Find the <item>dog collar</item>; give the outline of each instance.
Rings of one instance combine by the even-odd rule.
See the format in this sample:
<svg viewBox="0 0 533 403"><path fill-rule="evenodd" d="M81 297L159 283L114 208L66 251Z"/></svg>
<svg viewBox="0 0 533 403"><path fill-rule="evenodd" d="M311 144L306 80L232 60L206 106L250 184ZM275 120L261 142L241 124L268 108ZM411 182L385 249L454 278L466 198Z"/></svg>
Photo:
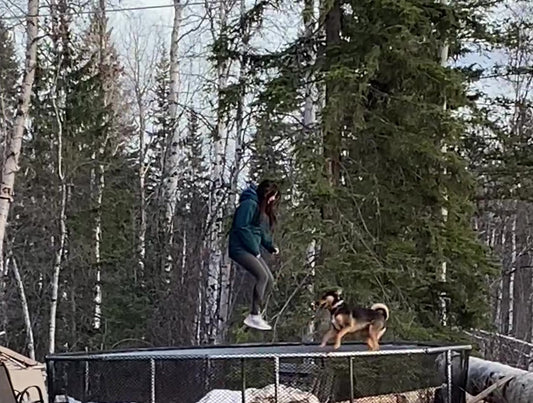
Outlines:
<svg viewBox="0 0 533 403"><path fill-rule="evenodd" d="M332 307L332 309L336 309L337 308L345 302L342 299L340 300L335 304Z"/></svg>

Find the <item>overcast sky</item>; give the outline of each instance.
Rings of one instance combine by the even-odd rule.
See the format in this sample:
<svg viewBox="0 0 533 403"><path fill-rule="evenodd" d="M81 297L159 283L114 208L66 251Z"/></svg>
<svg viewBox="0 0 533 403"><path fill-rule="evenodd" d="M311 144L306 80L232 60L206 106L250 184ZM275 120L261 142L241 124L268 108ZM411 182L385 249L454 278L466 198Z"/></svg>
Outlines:
<svg viewBox="0 0 533 403"><path fill-rule="evenodd" d="M128 56L129 36L132 30L139 33L149 48L154 46L162 41L168 45L173 18L172 0L110 0L108 9L154 6L170 6L165 8L132 11L108 12L109 22L113 32L113 40L120 53L124 56ZM198 80L207 74L209 67L205 61L205 55L210 50L206 47L210 42L209 25L205 19L205 14L203 6L205 0L189 0L185 5L181 33L193 32L183 38L180 49L182 76L183 81L192 80L188 86L201 85ZM272 11L268 13L264 36L256 39L255 45L271 49L278 48L296 35L300 27L299 12L296 8L287 13ZM503 55L492 52L484 55L472 54L459 62L463 64L477 64L484 67L489 67L504 60ZM26 10L26 0L0 0L0 12L3 16L22 15ZM501 82L493 80L484 80L476 86L490 93L494 94L508 91ZM16 40L18 44L18 54L22 56L24 36L23 26L18 20L3 20L9 25L17 25L17 31ZM499 12L492 17L501 19L506 17L505 13ZM47 0L41 0L41 4L46 8ZM253 4L254 0L247 0L248 4ZM206 0L212 3L218 0Z"/></svg>

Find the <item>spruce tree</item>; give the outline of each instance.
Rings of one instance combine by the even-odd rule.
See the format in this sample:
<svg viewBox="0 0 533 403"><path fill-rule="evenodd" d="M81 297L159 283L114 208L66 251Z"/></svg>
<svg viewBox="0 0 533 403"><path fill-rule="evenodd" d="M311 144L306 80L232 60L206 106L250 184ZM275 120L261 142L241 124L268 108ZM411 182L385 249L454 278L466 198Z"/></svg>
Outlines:
<svg viewBox="0 0 533 403"><path fill-rule="evenodd" d="M486 36L482 5L459 2L452 6L428 1L386 2L337 0L324 5L321 17L324 30L298 39L276 55L252 55L257 70L277 68L278 75L268 82L258 100L270 113L281 117L301 112L307 77L314 76L325 95L320 117L321 139L294 143L297 186L300 192L291 209L290 227L284 226L283 242L301 242L294 250L301 256L313 233L318 234L321 250L315 283L317 291L332 286L344 288L347 298L365 305L378 301L386 302L392 308L393 336L427 338L441 330L438 314L438 297L444 291L448 297L451 328L476 326L486 321L488 304L484 278L493 273L484 248L471 227L475 178L466 170L463 139L468 127L466 119L455 111L471 106L466 90L472 76L468 70L441 66L439 49L449 43L452 58L464 52L464 41ZM447 281L443 284L437 274L441 261L446 261L449 269ZM319 50L316 61L307 56L310 44ZM442 220L442 207L448 208L448 221Z"/></svg>

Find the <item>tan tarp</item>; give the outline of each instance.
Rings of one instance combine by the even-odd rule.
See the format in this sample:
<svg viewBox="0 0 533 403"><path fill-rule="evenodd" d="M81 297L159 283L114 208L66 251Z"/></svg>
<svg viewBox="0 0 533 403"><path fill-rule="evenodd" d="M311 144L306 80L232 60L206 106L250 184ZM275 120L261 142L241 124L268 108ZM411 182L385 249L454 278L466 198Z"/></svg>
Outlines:
<svg viewBox="0 0 533 403"><path fill-rule="evenodd" d="M44 364L35 361L16 352L5 347L0 346L0 360L7 366L14 389L19 392L30 386L37 386L41 389L45 401L47 402L45 384L45 368ZM36 401L39 397L34 388L30 392L30 398Z"/></svg>

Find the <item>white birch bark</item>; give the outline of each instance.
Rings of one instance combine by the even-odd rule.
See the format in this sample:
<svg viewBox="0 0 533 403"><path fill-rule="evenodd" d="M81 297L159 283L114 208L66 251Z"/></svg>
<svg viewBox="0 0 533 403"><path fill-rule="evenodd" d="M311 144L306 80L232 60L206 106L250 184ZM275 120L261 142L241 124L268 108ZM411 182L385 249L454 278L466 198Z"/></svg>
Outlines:
<svg viewBox="0 0 533 403"><path fill-rule="evenodd" d="M147 219L146 214L147 201L146 196L146 177L148 169L146 136L147 122L148 93L152 89L154 81L154 74L157 56L157 52L148 50L151 45L151 35L143 29L142 20L138 19L132 19L126 45L130 45L131 51L125 59L126 71L135 99L137 125L138 129L138 143L139 150L137 176L139 196L138 204L139 216L136 236L137 240L137 263L134 275L137 282L143 283L145 268Z"/></svg>
<svg viewBox="0 0 533 403"><path fill-rule="evenodd" d="M516 264L517 257L516 240L516 235L517 217L516 208L517 204L515 201L515 212L513 216L511 228L511 261L509 277L509 294L508 317L508 335L512 335L514 331L514 291Z"/></svg>
<svg viewBox="0 0 533 403"><path fill-rule="evenodd" d="M94 197L95 208L96 212L93 231L93 259L96 269L96 276L94 300L94 308L93 325L96 330L100 329L102 317L102 296L101 273L101 256L102 234L102 219L101 210L103 198L103 194L105 185L105 170L103 164L97 162L97 166L91 170L91 186ZM96 155L93 153L93 162L96 162Z"/></svg>
<svg viewBox="0 0 533 403"><path fill-rule="evenodd" d="M57 174L60 185L60 209L58 218L59 230L59 235L58 246L55 255L53 269L51 288L50 323L49 324L49 353L55 352L55 337L56 331L57 309L59 290L59 281L62 264L66 249L67 232L66 219L66 209L68 188L67 187L63 170L63 123L56 101L56 97L52 96L52 102L57 124Z"/></svg>
<svg viewBox="0 0 533 403"><path fill-rule="evenodd" d="M209 241L209 257L207 279L207 294L206 298L207 308L204 312L208 342L219 342L218 331L221 298L223 298L226 306L229 295L225 294L229 286L229 268L221 266L223 262L222 241L222 229L224 210L223 202L225 194L225 183L224 176L226 157L226 148L228 131L221 103L221 93L226 88L228 80L228 66L226 61L220 61L217 67L217 87L218 101L216 135L214 145L214 160L211 174L212 182L212 190L210 196L209 213L208 218L210 226ZM219 11L218 20L221 33L226 25L228 12L226 1L221 1L219 5ZM216 33L212 32L213 38L216 39ZM221 290L225 291L223 296Z"/></svg>
<svg viewBox="0 0 533 403"><path fill-rule="evenodd" d="M3 270L8 267L4 264L3 255L0 255L0 314L2 318L2 322L0 330L0 336L7 336L8 321L7 308L6 292L8 277L8 270ZM4 99L4 95L0 93L0 101L1 115L2 117L0 125L1 131L1 147L2 165L5 160L5 153L8 137L6 123L8 121Z"/></svg>
<svg viewBox="0 0 533 403"><path fill-rule="evenodd" d="M137 264L136 281L144 282L146 250L146 233L147 229L146 212L146 196L145 181L147 169L145 163L145 137L146 131L144 109L139 108L139 115L140 124L139 129L139 160L138 175L139 197L139 227L137 235L137 257L138 261Z"/></svg>
<svg viewBox="0 0 533 403"><path fill-rule="evenodd" d="M146 233L147 229L146 212L146 193L145 182L147 169L146 164L146 146L145 142L146 128L146 116L144 94L140 86L141 85L136 79L135 86L135 95L138 111L139 131L138 135L139 143L138 172L139 202L139 226L137 236L137 269L135 275L136 281L143 283L144 279L146 250ZM138 73L136 76L139 77Z"/></svg>
<svg viewBox="0 0 533 403"><path fill-rule="evenodd" d="M498 286L498 301L496 317L496 327L498 332L503 334L504 326L502 308L503 302L504 276L505 268L502 268L500 275L499 285ZM502 220L501 239L501 250L503 255L505 250L506 240L506 224L504 220Z"/></svg>
<svg viewBox="0 0 533 403"><path fill-rule="evenodd" d="M244 138L245 134L244 123L244 105L246 92L246 88L241 88L235 118L236 130L236 134L233 151L233 163L230 170L229 183L229 195L225 210L229 214L236 205L238 181L244 152ZM222 343L226 336L228 328L228 321L231 309L231 298L233 286L232 281L232 263L227 248L222 253L221 266L220 297L218 319L218 344ZM245 77L247 61L246 56L249 46L249 32L245 32L241 44L240 48L242 56L240 62L238 77L238 82L242 83ZM245 0L240 0L240 15L244 16L246 12L246 4Z"/></svg>
<svg viewBox="0 0 533 403"><path fill-rule="evenodd" d="M314 78L312 74L308 74L306 78L303 119L304 142L310 134L312 135L316 121L316 113L315 102L317 95L316 87L314 83ZM315 292L314 288L315 274L315 266L318 247L316 240L314 238L308 245L306 253L306 268L311 271L309 278L309 283L307 286L307 293L313 299ZM312 36L315 29L315 0L306 0L303 12L303 19L305 36L309 38ZM304 342L312 342L314 337L315 329L315 320L310 320L303 336ZM315 62L316 55L313 54L311 63Z"/></svg>
<svg viewBox="0 0 533 403"><path fill-rule="evenodd" d="M448 322L447 300L447 296L445 292L441 292L439 297L440 317L442 326L447 326ZM446 66L449 55L449 45L445 42L440 51L440 62L441 66ZM443 260L438 271L438 279L443 283L447 283L447 264L445 260ZM444 205L441 209L442 220L446 223L448 218L448 210ZM441 149L444 154L447 150L447 146L444 141ZM447 111L447 103L445 99L442 110ZM447 4L449 0L439 0L443 4ZM444 167L443 174L447 175L447 170ZM444 194L444 199L448 200L447 194Z"/></svg>
<svg viewBox="0 0 533 403"><path fill-rule="evenodd" d="M27 347L29 355L32 360L35 360L35 348L34 337L30 314L27 300L24 285L17 262L13 255L11 253L6 262L6 266L9 267L9 263L11 263L12 270L14 275L21 301L21 305L23 314L28 343Z"/></svg>
<svg viewBox="0 0 533 403"><path fill-rule="evenodd" d="M497 330L499 333L501 330L501 323L500 319L501 315L501 306L503 295L502 296L503 288L503 278L501 274L498 280L498 284L496 288L496 295L495 308L493 320ZM488 225L487 236L487 243L491 249L494 249L495 247L497 228L497 223L491 225L492 214L490 216Z"/></svg>
<svg viewBox="0 0 533 403"><path fill-rule="evenodd" d="M307 289L308 294L312 299L315 294L314 284L315 276L315 270L316 260L318 249L317 242L313 239L309 244L307 248L306 255L306 268L310 271L309 282ZM310 343L314 341L314 336L316 328L314 319L311 319L308 323L303 336L302 341L306 343Z"/></svg>
<svg viewBox="0 0 533 403"><path fill-rule="evenodd" d="M49 353L55 352L55 339L57 315L57 309L59 290L59 281L63 258L65 253L65 248L67 235L66 222L66 211L67 189L63 182L61 185L61 197L59 217L59 224L60 230L58 246L55 255L51 288L50 322L49 323Z"/></svg>
<svg viewBox="0 0 533 403"><path fill-rule="evenodd" d="M91 170L91 191L95 205L95 213L93 232L93 261L96 268L96 277L94 293L94 303L93 326L95 330L101 329L102 313L102 301L101 268L102 222L102 204L105 185L105 168L102 162L109 134L105 133L101 142L92 156L93 167ZM107 27L106 14L106 0L99 0L98 18L99 22L99 48L100 64L99 69L103 73L107 45L106 40L106 31ZM103 101L104 110L108 105L108 98L105 92ZM104 79L104 73L101 79Z"/></svg>
<svg viewBox="0 0 533 403"><path fill-rule="evenodd" d="M59 233L57 243L54 235L52 238L52 245L58 245L55 254L52 274L51 291L49 333L49 353L55 352L55 346L57 315L57 309L59 294L59 283L60 275L66 250L67 235L66 216L67 197L68 189L66 184L63 163L63 117L60 110L64 105L65 99L64 93L58 90L57 85L63 62L62 54L62 50L56 42L56 52L59 58L53 85L51 100L57 127L56 142L57 140L56 152L57 156L56 165L56 172L59 185L60 204L58 218L58 225ZM51 6L52 14L55 15L56 9L56 3L52 1ZM57 104L61 103L61 107Z"/></svg>
<svg viewBox="0 0 533 403"><path fill-rule="evenodd" d="M0 330L0 336L7 337L8 327L8 317L7 313L8 309L7 306L8 306L6 298L6 291L7 289L9 269L7 264L5 264L2 256L0 259L0 271L1 281L0 286L1 310L0 314L2 315L2 327Z"/></svg>
<svg viewBox="0 0 533 403"><path fill-rule="evenodd" d="M533 371L533 320L530 319L533 315L533 270L530 276L531 276L531 281L530 292L528 300L528 304L529 308L528 313L530 320L530 339L529 341L532 345L529 352L529 360L528 371ZM528 266L532 266L531 257L532 256L528 256Z"/></svg>
<svg viewBox="0 0 533 403"><path fill-rule="evenodd" d="M4 273L6 269L2 267L4 263L3 254L6 226L10 207L13 200L13 191L15 183L15 176L19 169L19 161L21 152L22 140L31 99L31 96L35 75L38 27L39 0L28 0L27 4L28 10L26 20L26 37L25 64L19 101L17 107L15 122L13 128L6 141L6 146L4 156L0 187L0 273Z"/></svg>
<svg viewBox="0 0 533 403"><path fill-rule="evenodd" d="M185 228L184 227L182 234L182 259L181 263L180 280L181 285L184 285L185 281L185 277L187 260L187 232Z"/></svg>
<svg viewBox="0 0 533 403"><path fill-rule="evenodd" d="M167 151L165 157L163 177L164 232L165 234L165 256L163 256L162 268L165 276L165 281L168 285L173 267L172 256L173 235L174 229L174 219L177 202L178 192L178 182L180 177L181 145L182 141L179 130L178 119L178 107L180 83L180 68L178 51L179 49L179 36L182 19L182 6L180 0L174 0L174 16L170 48L170 81L169 104L169 112L173 127L171 136L167 141Z"/></svg>

